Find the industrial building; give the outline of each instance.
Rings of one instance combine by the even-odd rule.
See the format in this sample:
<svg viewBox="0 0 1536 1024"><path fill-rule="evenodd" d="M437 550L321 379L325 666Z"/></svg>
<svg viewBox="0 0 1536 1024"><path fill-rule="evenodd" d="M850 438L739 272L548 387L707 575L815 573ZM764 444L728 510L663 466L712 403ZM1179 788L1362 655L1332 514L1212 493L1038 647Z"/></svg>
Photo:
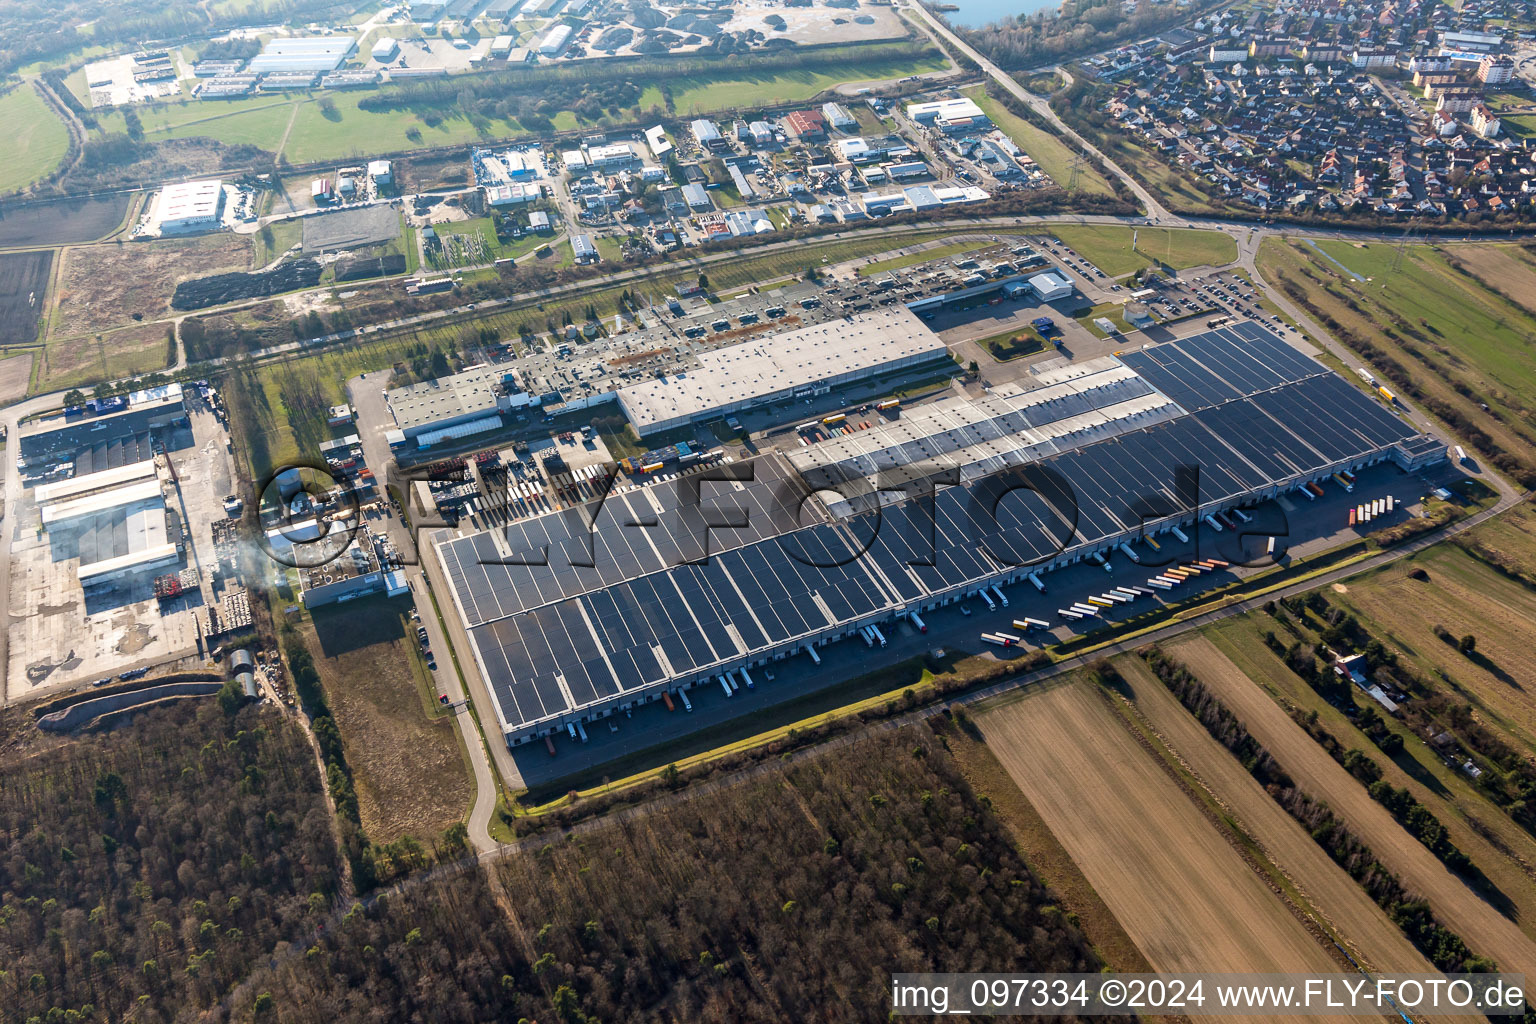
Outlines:
<svg viewBox="0 0 1536 1024"><path fill-rule="evenodd" d="M393 597L409 591L403 571L386 569L380 557L378 541L366 526L361 526L352 537L346 549L323 564L298 567L300 601L309 609L341 603L378 593Z"/></svg>
<svg viewBox="0 0 1536 1024"><path fill-rule="evenodd" d="M1069 298L1073 293L1073 285L1064 275L1057 271L1049 271L1029 277L1027 283L1041 301L1049 302Z"/></svg>
<svg viewBox="0 0 1536 1024"><path fill-rule="evenodd" d="M180 548L170 537L165 499L155 460L147 458L91 472L94 464L89 458L79 463L76 476L54 483L41 485L33 491L42 528L47 535L55 561L78 558L77 576L82 586L91 587L106 584L128 574L146 571L180 560Z"/></svg>
<svg viewBox="0 0 1536 1024"><path fill-rule="evenodd" d="M247 74L262 74L290 72L319 74L334 71L351 56L357 41L349 36L318 36L310 37L274 38L267 43L260 54L251 60L245 69Z"/></svg>
<svg viewBox="0 0 1536 1024"><path fill-rule="evenodd" d="M690 122L690 130L699 146L708 151L713 151L726 148L728 144L715 123L708 119L697 119Z"/></svg>
<svg viewBox="0 0 1536 1024"><path fill-rule="evenodd" d="M663 379L651 380L618 389L618 401L641 436L716 419L768 403L825 391L834 386L920 365L947 356L945 344L905 307L894 306L705 352L698 355L698 365Z"/></svg>
<svg viewBox="0 0 1536 1024"><path fill-rule="evenodd" d="M978 105L968 98L962 97L910 104L905 108L907 117L915 123L948 131L962 128L969 129L990 126L990 121Z"/></svg>
<svg viewBox="0 0 1536 1024"><path fill-rule="evenodd" d="M1305 482L1388 460L1410 472L1444 458L1444 449L1340 378L1256 325L1240 324L1127 354L1042 372L1035 387L1002 389L978 403L959 397L791 460L774 453L740 465L739 481L687 486L697 477L613 492L603 501L463 536L445 532L430 539L477 669L488 683L499 728L511 747L735 671L789 657L903 615L963 600L983 586L1002 585L1188 524L1217 511L1268 499ZM875 490L911 481L925 500L884 499ZM929 490L928 480L952 480L958 470L960 485Z"/></svg>
<svg viewBox="0 0 1536 1024"><path fill-rule="evenodd" d="M92 417L83 412L40 420L23 427L18 443L18 466L29 469L48 464L74 460L76 477L101 469L114 468L150 458L151 436L161 431L188 422L180 385L174 385L163 392L145 392L142 402L124 401L120 410Z"/></svg>
<svg viewBox="0 0 1536 1024"><path fill-rule="evenodd" d="M221 222L224 208L225 192L224 185L220 180L207 179L179 183L165 186L159 194L153 216L162 234L196 231L217 227Z"/></svg>
<svg viewBox="0 0 1536 1024"><path fill-rule="evenodd" d="M441 441L496 430L502 425L501 413L530 403L531 397L517 387L506 370L482 366L468 369L458 374L389 390L386 401L396 427L387 434L391 447L401 447L411 441L419 447L428 447Z"/></svg>

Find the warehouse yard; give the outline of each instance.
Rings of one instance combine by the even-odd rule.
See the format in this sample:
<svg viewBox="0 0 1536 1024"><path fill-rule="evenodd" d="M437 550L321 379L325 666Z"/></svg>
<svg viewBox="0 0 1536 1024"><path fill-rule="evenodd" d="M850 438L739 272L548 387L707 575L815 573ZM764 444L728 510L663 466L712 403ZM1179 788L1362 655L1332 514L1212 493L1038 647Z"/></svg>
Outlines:
<svg viewBox="0 0 1536 1024"><path fill-rule="evenodd" d="M1127 730L1091 681L1083 677L977 715L976 722L989 746L1156 971L1334 971L1338 967L1321 946Z"/></svg>

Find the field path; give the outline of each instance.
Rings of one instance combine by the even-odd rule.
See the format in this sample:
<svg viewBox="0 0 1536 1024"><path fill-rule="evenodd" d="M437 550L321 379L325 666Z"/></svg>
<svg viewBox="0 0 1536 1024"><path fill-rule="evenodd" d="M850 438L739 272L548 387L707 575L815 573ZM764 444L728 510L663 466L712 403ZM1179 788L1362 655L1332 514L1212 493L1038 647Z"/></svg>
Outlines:
<svg viewBox="0 0 1536 1024"><path fill-rule="evenodd" d="M1384 807L1372 800L1364 787L1338 764L1257 685L1208 640L1202 637L1169 646L1170 655L1186 664L1212 692L1222 700L1308 794L1327 803L1338 816L1369 845L1383 864L1408 888L1428 900L1435 914L1476 952L1496 959L1502 971L1536 973L1536 943L1452 874L1429 851L1403 829Z"/></svg>
<svg viewBox="0 0 1536 1024"><path fill-rule="evenodd" d="M281 157L284 152L293 127L295 123L300 106L300 102L295 102L292 107L290 112L290 116L281 138L276 148L274 156L276 158Z"/></svg>
<svg viewBox="0 0 1536 1024"><path fill-rule="evenodd" d="M1240 857L1149 752L1141 747L1091 684L1081 682L1055 687L980 715L975 719L988 745L1151 964L1157 971L1266 972L1337 972L1337 965L1293 914ZM1380 1020L1378 1016L1365 1014L1335 1019Z"/></svg>
<svg viewBox="0 0 1536 1024"><path fill-rule="evenodd" d="M1340 936L1342 943L1367 969L1389 973L1436 973L1436 969L1408 940L1398 927L1268 794L1151 673L1139 658L1123 657L1115 665L1133 691L1134 702L1150 724L1227 808Z"/></svg>

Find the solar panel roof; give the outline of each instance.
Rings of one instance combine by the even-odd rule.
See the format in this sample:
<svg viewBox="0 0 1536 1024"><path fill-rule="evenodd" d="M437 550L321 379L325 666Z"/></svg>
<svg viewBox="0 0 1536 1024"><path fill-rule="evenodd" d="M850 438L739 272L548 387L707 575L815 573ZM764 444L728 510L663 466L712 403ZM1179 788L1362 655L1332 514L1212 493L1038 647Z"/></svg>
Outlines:
<svg viewBox="0 0 1536 1024"><path fill-rule="evenodd" d="M512 730L650 685L701 674L827 633L880 612L899 610L957 588L967 589L1012 567L1040 565L1076 548L1094 548L1139 529L1145 520L1187 516L1196 506L1238 500L1279 481L1318 473L1342 460L1367 456L1414 435L1408 426L1355 388L1283 343L1243 325L1128 354L1125 364L1191 411L912 500L822 523L800 514L807 489L781 455L738 463L753 479L700 485L702 508L689 512L690 495L671 486L641 488L610 497L591 522L574 510L447 541L437 547L506 729ZM509 566L502 555L547 547L549 559ZM729 519L736 527L710 530L707 551L700 525ZM839 487L835 472L817 478L816 487Z"/></svg>

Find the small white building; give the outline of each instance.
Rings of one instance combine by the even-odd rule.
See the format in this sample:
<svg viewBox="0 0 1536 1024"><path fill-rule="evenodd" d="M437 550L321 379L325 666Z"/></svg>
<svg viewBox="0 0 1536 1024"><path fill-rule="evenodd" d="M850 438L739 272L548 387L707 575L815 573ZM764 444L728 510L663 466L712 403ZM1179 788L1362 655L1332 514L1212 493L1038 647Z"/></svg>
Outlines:
<svg viewBox="0 0 1536 1024"><path fill-rule="evenodd" d="M1070 297L1073 293L1073 287L1070 281L1057 271L1048 271L1028 278L1027 282L1042 301L1053 301Z"/></svg>
<svg viewBox="0 0 1536 1024"><path fill-rule="evenodd" d="M377 185L388 185L392 183L392 167L389 160L376 160L367 163L367 175Z"/></svg>

